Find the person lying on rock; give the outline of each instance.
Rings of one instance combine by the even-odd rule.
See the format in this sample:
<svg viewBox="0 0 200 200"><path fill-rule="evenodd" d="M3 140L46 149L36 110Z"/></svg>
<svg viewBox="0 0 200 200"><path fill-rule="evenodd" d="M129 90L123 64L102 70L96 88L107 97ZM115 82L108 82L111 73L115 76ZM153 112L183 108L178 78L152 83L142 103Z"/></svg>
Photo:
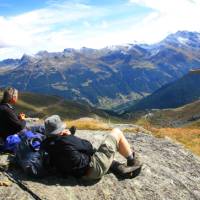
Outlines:
<svg viewBox="0 0 200 200"><path fill-rule="evenodd" d="M14 88L10 87L4 90L2 100L0 104L0 139L4 141L5 140L7 136L17 133L24 129L26 125L25 116L25 114L21 113L18 115L16 114L12 105L16 104L18 100L18 90Z"/></svg>
<svg viewBox="0 0 200 200"><path fill-rule="evenodd" d="M140 163L136 163L135 154L131 149L129 144L125 137L120 129L116 128L111 131L106 137L97 150L95 150L90 142L75 136L70 131L66 129L65 123L61 121L60 117L57 115L52 115L45 120L45 133L47 137L42 143L41 148L49 154L50 164L52 166L65 177L69 176L73 176L79 178L81 177L87 180L95 180L99 179L108 172L109 169L122 177L127 178L131 178L139 174L141 167ZM128 160L126 164L122 164L114 160L114 156L117 151Z"/></svg>

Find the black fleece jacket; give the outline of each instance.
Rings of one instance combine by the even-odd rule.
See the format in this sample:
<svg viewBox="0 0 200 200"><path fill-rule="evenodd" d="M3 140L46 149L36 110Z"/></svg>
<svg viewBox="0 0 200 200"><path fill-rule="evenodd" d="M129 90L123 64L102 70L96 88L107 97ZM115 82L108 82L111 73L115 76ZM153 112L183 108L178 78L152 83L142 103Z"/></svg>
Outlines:
<svg viewBox="0 0 200 200"><path fill-rule="evenodd" d="M14 111L13 107L9 104L5 103L0 103L0 137L4 139L9 135L17 133L23 129L25 128L26 122L23 120L19 120L18 117Z"/></svg>
<svg viewBox="0 0 200 200"><path fill-rule="evenodd" d="M56 168L58 172L59 172L65 176L71 175L76 177L80 177L84 175L88 169L90 160L92 155L93 155L94 151L92 144L88 141L77 137L73 135L68 135L70 136L56 136L50 137L46 139L42 142L41 148L46 151L49 155L50 161L50 165Z"/></svg>

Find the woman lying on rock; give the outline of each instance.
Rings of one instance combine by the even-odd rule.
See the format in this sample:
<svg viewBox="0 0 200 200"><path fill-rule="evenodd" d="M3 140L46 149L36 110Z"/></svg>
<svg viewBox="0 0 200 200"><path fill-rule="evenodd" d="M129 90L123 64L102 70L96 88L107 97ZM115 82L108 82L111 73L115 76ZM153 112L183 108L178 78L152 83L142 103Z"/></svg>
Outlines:
<svg viewBox="0 0 200 200"><path fill-rule="evenodd" d="M56 170L65 176L65 177L69 175L80 178L81 177L88 180L94 180L99 179L106 174L109 169L115 173L123 178L131 178L136 176L140 173L141 169L141 164L137 163L135 157L135 153L132 151L128 142L120 129L116 128L112 130L101 144L98 150L95 150L90 142L75 136L70 131L66 129L65 123L61 121L60 117L58 115L54 115L49 117L45 120L45 133L47 137L42 143L41 148L46 151L49 155L50 161L50 165L56 168ZM114 156L117 151L128 160L126 164L122 164L114 160Z"/></svg>

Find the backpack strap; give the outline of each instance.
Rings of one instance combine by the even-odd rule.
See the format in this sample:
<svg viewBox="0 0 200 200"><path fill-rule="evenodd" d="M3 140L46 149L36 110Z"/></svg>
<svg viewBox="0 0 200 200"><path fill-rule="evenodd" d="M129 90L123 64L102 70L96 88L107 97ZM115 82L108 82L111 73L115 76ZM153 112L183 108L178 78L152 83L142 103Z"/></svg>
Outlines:
<svg viewBox="0 0 200 200"><path fill-rule="evenodd" d="M36 137L34 138L28 138L27 140L30 147L33 151L39 151L42 140L41 138Z"/></svg>

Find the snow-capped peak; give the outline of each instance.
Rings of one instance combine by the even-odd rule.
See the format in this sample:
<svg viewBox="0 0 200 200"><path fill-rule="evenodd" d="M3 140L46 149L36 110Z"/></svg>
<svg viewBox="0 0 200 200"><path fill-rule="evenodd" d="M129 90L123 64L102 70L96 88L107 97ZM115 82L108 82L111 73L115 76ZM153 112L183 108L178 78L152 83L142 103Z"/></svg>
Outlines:
<svg viewBox="0 0 200 200"><path fill-rule="evenodd" d="M177 39L181 44L186 45L188 41L188 39L183 37L178 37Z"/></svg>

